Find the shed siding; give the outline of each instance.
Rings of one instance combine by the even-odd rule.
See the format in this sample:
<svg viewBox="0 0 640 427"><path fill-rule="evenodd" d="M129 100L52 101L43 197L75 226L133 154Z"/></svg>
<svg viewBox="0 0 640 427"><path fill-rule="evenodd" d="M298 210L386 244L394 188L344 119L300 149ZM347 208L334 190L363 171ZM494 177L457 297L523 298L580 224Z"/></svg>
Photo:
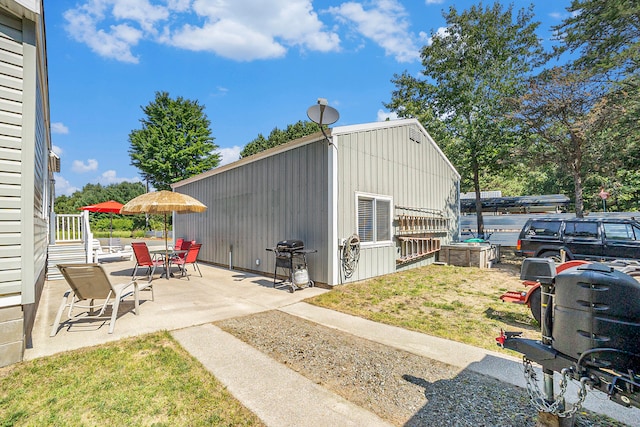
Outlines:
<svg viewBox="0 0 640 427"><path fill-rule="evenodd" d="M0 208L3 212L0 216L0 257L0 296L19 293L22 291L21 269L22 259L22 237L20 232L23 219L21 215L22 179L22 158L23 154L22 135L23 59L22 21L0 13L0 172Z"/></svg>
<svg viewBox="0 0 640 427"><path fill-rule="evenodd" d="M327 145L319 135L299 140L250 158L175 184L173 190L194 196L208 206L207 213L200 214L176 215L175 220L176 236L204 242L200 257L203 261L235 268L255 271L272 275L275 262L274 254L264 251L284 239L299 239L304 241L307 248L317 249L318 253L309 256L309 274L314 281L331 285L360 280L430 263L435 259L435 253L399 263L400 254L397 216L401 207L417 208L436 213L449 221L444 230L428 235L440 239L443 244L450 242L458 228L458 193L459 175L420 124L412 119L390 122L333 128L333 146ZM351 278L345 279L341 273L339 241L357 233L356 198L358 193L389 198L392 208L391 240L373 245L363 243L357 268Z"/></svg>
<svg viewBox="0 0 640 427"><path fill-rule="evenodd" d="M177 187L176 191L188 194L203 202L208 208L204 214L175 215L176 236L203 242L200 257L201 261L227 266L231 261L233 268L255 271L270 275L274 272L275 256L265 248L272 247L280 240L289 239L303 240L307 248L317 249L319 254L327 252L328 207L327 144L320 141L312 141L280 153L213 174ZM327 283L327 258L312 253L308 258L310 278L321 283ZM260 259L260 265L255 264Z"/></svg>
<svg viewBox="0 0 640 427"><path fill-rule="evenodd" d="M420 125L404 122L389 122L389 127L367 129L335 134L334 139L338 149L338 238L345 238L357 232L356 199L358 193L392 197L393 215L397 219L398 207L410 207L438 211L449 220L449 230L437 236L445 243L451 239L457 229L458 220L457 201L457 187L459 176ZM414 262L397 266L396 261L399 256L399 241L395 235L392 243L385 245L361 245L359 265L351 278L343 281L355 281L394 272L401 268L413 267L433 262L435 256L428 256ZM415 137L419 135L419 143L410 138L410 132Z"/></svg>

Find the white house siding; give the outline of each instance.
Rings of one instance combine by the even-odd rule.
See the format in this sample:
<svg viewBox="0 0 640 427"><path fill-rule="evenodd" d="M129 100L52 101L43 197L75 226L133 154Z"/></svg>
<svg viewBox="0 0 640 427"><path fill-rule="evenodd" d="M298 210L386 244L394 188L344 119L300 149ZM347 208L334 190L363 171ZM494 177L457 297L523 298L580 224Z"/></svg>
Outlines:
<svg viewBox="0 0 640 427"><path fill-rule="evenodd" d="M327 188L328 184L327 161L328 144L319 140L317 135L255 155L231 165L222 167L174 185L174 191L191 195L208 206L207 212L200 214L174 215L176 236L203 242L199 258L205 262L226 266L231 263L233 268L264 273L270 275L274 273L275 255L265 250L283 239L298 239L304 241L306 248L318 249L318 253L327 253ZM312 254L308 257L310 278L321 283L327 283L327 257Z"/></svg>
<svg viewBox="0 0 640 427"><path fill-rule="evenodd" d="M44 26L41 0L34 8L17 1L1 0L0 5L0 366L19 361L29 340L38 302L44 283L47 248L47 231L52 195L50 188L52 177L48 161L51 147L49 127L48 92Z"/></svg>
<svg viewBox="0 0 640 427"><path fill-rule="evenodd" d="M358 193L391 197L394 229L397 224L398 207L407 207L438 211L449 220L447 232L433 234L444 244L450 241L458 229L458 191L459 175L424 129L415 119L375 123L370 125L338 127L332 133L337 148L338 186L337 239L346 238L357 232L356 199ZM435 255L425 256L409 263L396 264L399 254L399 240L394 234L390 244L376 245L361 244L359 265L350 279L346 279L340 274L337 279L344 282L361 280L394 272L404 268L411 268L434 262Z"/></svg>

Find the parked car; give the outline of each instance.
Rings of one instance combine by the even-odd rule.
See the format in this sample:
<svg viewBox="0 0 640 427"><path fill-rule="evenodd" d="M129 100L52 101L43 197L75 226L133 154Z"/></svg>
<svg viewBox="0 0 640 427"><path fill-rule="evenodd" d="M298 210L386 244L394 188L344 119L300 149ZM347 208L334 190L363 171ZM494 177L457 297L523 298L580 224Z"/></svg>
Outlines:
<svg viewBox="0 0 640 427"><path fill-rule="evenodd" d="M546 217L542 218L530 218L526 223L520 233L515 252L516 256L531 257L552 258L559 263L561 256L561 250L565 251L567 260L609 261L617 259L631 259L640 260L640 223L633 219L607 218L574 218L566 219Z"/></svg>

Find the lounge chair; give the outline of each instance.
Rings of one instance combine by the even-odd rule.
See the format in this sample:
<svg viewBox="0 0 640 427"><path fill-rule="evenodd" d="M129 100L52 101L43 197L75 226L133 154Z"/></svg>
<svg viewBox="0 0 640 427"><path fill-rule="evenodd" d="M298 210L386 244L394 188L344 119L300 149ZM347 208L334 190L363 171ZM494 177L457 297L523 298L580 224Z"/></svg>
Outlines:
<svg viewBox="0 0 640 427"><path fill-rule="evenodd" d="M109 252L119 252L123 250L124 248L122 242L120 238L116 238L110 237L108 241L109 245L108 246Z"/></svg>
<svg viewBox="0 0 640 427"><path fill-rule="evenodd" d="M139 301L139 293L140 287L136 281L116 285L112 284L103 268L97 264L58 264L57 267L63 275L71 289L64 294L49 336L55 336L60 327L62 314L68 306L68 319L61 323L67 322L71 319L75 321L84 321L96 319L110 319L109 334L113 333L120 303L122 299L134 293L135 314L138 315ZM73 314L74 309L80 309L87 314L83 316ZM105 315L108 306L112 307L110 315ZM151 289L153 299L153 290L150 286L146 286Z"/></svg>
<svg viewBox="0 0 640 427"><path fill-rule="evenodd" d="M176 257L171 259L171 264L176 265L180 268L181 273L181 277L186 275L187 279L190 280L188 274L186 270L186 265L191 263L194 267L195 272L196 268L201 278L202 275L197 262L197 258L202 244L198 243L194 243L189 246L189 248L184 258Z"/></svg>
<svg viewBox="0 0 640 427"><path fill-rule="evenodd" d="M147 272L148 280L150 282L157 266L164 267L164 260L160 259L153 259L150 254L149 250L145 242L133 242L132 245L134 254L136 258L136 264L132 276L135 281L135 279L138 267L146 267L148 268Z"/></svg>
<svg viewBox="0 0 640 427"><path fill-rule="evenodd" d="M94 239L93 242L94 260L97 262L106 262L127 260L131 260L133 256L133 252L129 246L117 251L110 251L108 252L104 251L98 239Z"/></svg>

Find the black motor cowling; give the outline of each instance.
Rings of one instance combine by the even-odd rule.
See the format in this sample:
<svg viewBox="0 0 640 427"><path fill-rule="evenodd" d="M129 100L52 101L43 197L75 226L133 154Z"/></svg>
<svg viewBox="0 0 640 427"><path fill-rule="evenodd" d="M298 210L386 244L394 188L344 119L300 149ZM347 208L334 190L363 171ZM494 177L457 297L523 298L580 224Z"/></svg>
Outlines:
<svg viewBox="0 0 640 427"><path fill-rule="evenodd" d="M601 263L592 263L557 274L555 281L552 338L552 348L577 360L582 364L624 372L632 371L640 373L640 283L630 276Z"/></svg>

